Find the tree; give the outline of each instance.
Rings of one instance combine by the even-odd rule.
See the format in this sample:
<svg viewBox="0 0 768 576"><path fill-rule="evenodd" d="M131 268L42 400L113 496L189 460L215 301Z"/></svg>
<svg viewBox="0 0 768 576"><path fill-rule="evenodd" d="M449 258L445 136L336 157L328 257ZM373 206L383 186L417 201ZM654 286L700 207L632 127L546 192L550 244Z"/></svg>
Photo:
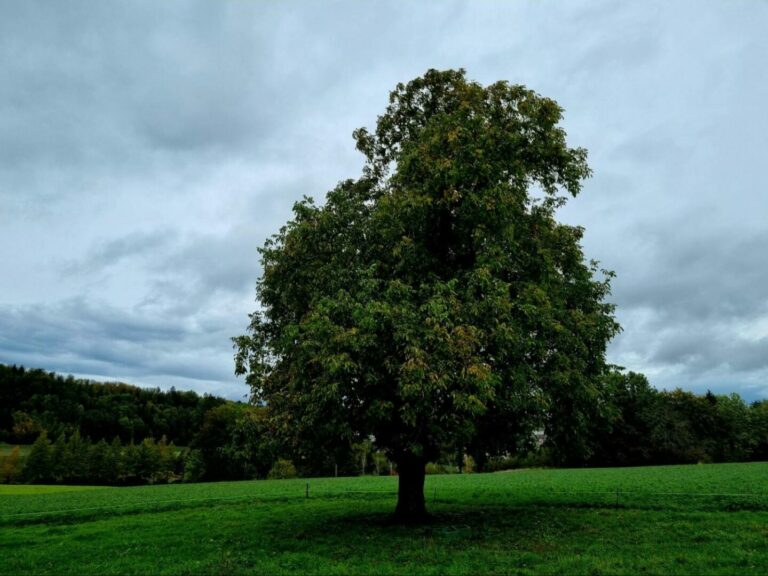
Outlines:
<svg viewBox="0 0 768 576"><path fill-rule="evenodd" d="M750 428L750 434L753 440L753 447L751 457L752 460L756 460L763 461L768 460L768 400L755 401L750 408L749 422Z"/></svg>
<svg viewBox="0 0 768 576"><path fill-rule="evenodd" d="M591 466L634 466L652 463L652 444L654 413L660 409L661 403L656 390L652 388L644 375L633 372L624 373L618 370L612 370L604 375L598 414L592 423L592 437L593 453L589 461Z"/></svg>
<svg viewBox="0 0 768 576"><path fill-rule="evenodd" d="M245 406L231 403L217 406L207 411L203 419L203 423L191 446L199 450L203 460L204 479L210 481L243 479L242 469L239 464L229 456L228 452L232 442L232 438L237 425L238 419L246 408Z"/></svg>
<svg viewBox="0 0 768 576"><path fill-rule="evenodd" d="M0 459L0 482L7 483L14 483L21 474L20 457L20 450L19 446L15 446L12 450L10 454L3 459Z"/></svg>
<svg viewBox="0 0 768 576"><path fill-rule="evenodd" d="M117 478L116 470L117 466L115 455L103 438L98 442L93 444L89 447L88 460L88 483L108 484L116 482Z"/></svg>
<svg viewBox="0 0 768 576"><path fill-rule="evenodd" d="M27 442L37 438L43 430L39 422L38 422L28 414L22 411L13 412L13 420L14 422L12 432L17 441L22 442Z"/></svg>
<svg viewBox="0 0 768 576"><path fill-rule="evenodd" d="M319 207L309 197L294 205L294 217L261 248L263 275L256 285L260 309L252 314L248 334L234 338L236 373L246 374L254 402L265 403L278 427L298 451L358 443L370 437L396 464L400 483L395 517L407 523L426 517L423 491L425 464L446 449L456 452L471 443L486 416L512 419L516 433L544 425L548 440L564 462L581 455L589 410L598 395L599 378L605 370L605 346L618 329L608 297L611 272L600 277L596 262L586 262L580 245L583 229L556 222L555 213L569 195L576 196L589 172L584 149L567 147L558 104L521 86L498 82L487 87L466 80L464 71L429 71L422 77L396 87L373 133L359 128L353 135L367 161L361 178L340 183Z"/></svg>
<svg viewBox="0 0 768 576"><path fill-rule="evenodd" d="M750 408L738 394L727 395L717 396L715 406L717 426L710 430L715 446L714 460L721 462L743 461L748 460L757 442L750 425Z"/></svg>
<svg viewBox="0 0 768 576"><path fill-rule="evenodd" d="M47 434L44 430L33 444L27 457L23 471L24 480L29 483L41 483L53 480L52 459L52 450L51 443L47 436Z"/></svg>
<svg viewBox="0 0 768 576"><path fill-rule="evenodd" d="M183 482L199 482L203 480L205 473L205 464L200 450L190 450L186 455L183 478Z"/></svg>
<svg viewBox="0 0 768 576"><path fill-rule="evenodd" d="M269 421L264 407L248 406L237 418L229 443L223 446L222 450L226 458L237 465L243 478L266 478L276 460L279 449L269 429Z"/></svg>
<svg viewBox="0 0 768 576"><path fill-rule="evenodd" d="M161 451L152 438L146 438L136 447L135 470L136 475L141 482L152 484L163 478L163 464Z"/></svg>
<svg viewBox="0 0 768 576"><path fill-rule="evenodd" d="M90 441L81 437L80 433L76 430L69 438L66 445L65 457L63 463L67 481L75 483L84 483L87 481L89 472L89 459Z"/></svg>
<svg viewBox="0 0 768 576"><path fill-rule="evenodd" d="M68 464L69 459L68 454L66 436L62 432L51 446L50 468L52 479L57 483L61 483L65 482L69 475Z"/></svg>

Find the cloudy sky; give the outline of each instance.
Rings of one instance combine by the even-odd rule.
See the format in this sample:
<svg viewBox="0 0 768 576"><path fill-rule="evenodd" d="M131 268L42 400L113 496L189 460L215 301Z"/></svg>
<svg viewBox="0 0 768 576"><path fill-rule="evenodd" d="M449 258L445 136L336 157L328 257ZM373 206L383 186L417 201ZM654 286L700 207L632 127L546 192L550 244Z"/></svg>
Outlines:
<svg viewBox="0 0 768 576"><path fill-rule="evenodd" d="M241 398L248 390L234 375L230 337L245 331L260 267L256 249L289 218L292 203L306 193L320 199L337 181L359 175L363 157L355 151L351 130L374 123L394 85L434 68L466 68L468 77L486 84L501 79L527 86L563 105L570 144L587 147L594 176L560 214L565 221L586 226L585 253L616 272L613 297L624 332L610 345L609 360L647 375L656 387L739 393L749 400L768 397L768 112L768 2L753 0L710 2L306 2L226 1L48 2L0 0L0 362L144 385L190 389Z"/></svg>

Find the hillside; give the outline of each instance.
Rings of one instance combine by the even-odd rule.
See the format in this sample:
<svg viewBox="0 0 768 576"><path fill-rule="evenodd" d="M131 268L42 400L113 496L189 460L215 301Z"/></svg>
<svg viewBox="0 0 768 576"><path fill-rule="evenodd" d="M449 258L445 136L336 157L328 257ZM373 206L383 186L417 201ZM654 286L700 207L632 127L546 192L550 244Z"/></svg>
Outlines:
<svg viewBox="0 0 768 576"><path fill-rule="evenodd" d="M83 436L95 441L103 439L109 441L117 437L123 442L137 441L150 437L159 438L163 436L177 445L188 445L202 426L206 412L229 401L210 395L199 395L192 391L147 389L122 383L105 383L67 377L41 370L0 364L0 442L25 444L33 442L44 429L51 438L77 431Z"/></svg>

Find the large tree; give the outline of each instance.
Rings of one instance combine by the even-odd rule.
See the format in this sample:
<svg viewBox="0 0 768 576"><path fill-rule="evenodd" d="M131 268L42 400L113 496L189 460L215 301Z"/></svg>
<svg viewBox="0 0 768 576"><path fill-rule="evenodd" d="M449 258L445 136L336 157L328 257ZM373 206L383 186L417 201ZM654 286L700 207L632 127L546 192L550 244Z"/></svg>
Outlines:
<svg viewBox="0 0 768 576"><path fill-rule="evenodd" d="M281 430L297 450L331 449L369 438L396 463L400 478L396 516L404 521L417 521L426 515L423 491L425 464L443 451L482 446L495 451L510 450L535 427L543 426L554 449L566 461L583 457L585 422L596 403L599 378L605 370L605 345L618 330L608 296L610 275L585 260L580 244L583 229L556 222L556 211L590 173L584 149L567 147L558 104L521 86L498 82L486 87L466 79L463 71L429 71L422 77L396 87L373 132L359 129L353 134L367 161L361 178L340 183L319 207L309 197L294 205L294 216L261 250L263 274L256 287L260 309L252 314L248 334L235 339L237 373L246 374L255 401L266 404ZM488 441L488 430L506 430L509 435Z"/></svg>

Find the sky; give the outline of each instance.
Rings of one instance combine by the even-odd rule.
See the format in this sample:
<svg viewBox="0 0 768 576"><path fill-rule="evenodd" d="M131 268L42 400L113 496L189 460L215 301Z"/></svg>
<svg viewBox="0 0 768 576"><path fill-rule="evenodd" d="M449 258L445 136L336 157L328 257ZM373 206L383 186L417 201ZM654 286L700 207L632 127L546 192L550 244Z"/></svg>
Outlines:
<svg viewBox="0 0 768 576"><path fill-rule="evenodd" d="M645 374L656 388L738 393L750 401L768 397L768 112L768 33L768 2L761 0L671 2L561 1L384 2L146 1L123 2L0 0L0 361L96 379L195 390L243 400L249 389L233 372L231 337L244 333L255 304L255 283L261 273L257 249L290 218L292 203L306 194L320 200L338 181L359 176L364 162L350 134L356 127L373 127L395 85L423 74L428 68L465 68L468 78L485 84L504 79L554 99L562 106L569 145L587 147L594 175L558 217L585 227L584 253L616 273L611 299L623 331L608 348L608 361Z"/></svg>

